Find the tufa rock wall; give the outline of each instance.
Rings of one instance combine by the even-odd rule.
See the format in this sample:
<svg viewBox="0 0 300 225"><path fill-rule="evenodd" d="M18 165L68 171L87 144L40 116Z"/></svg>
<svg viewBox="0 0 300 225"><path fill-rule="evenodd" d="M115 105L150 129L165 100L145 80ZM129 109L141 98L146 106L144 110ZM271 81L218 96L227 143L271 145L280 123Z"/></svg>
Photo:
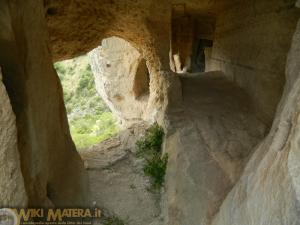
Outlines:
<svg viewBox="0 0 300 225"><path fill-rule="evenodd" d="M218 70L223 71L229 79L235 82L240 86L245 89L255 103L256 110L261 120L270 125L274 116L276 108L281 96L285 80L284 73L287 53L290 47L291 38L293 33L299 16L299 12L294 6L294 1L282 1L273 0L269 1L238 1L225 9L216 16L216 27L212 52L207 71Z"/></svg>
<svg viewBox="0 0 300 225"><path fill-rule="evenodd" d="M241 178L226 198L212 224L217 225L270 224L277 225L281 224L290 225L300 223L299 205L300 197L299 193L300 187L299 145L299 134L300 90L300 71L298 65L295 64L295 60L299 61L299 49L300 43L299 39L300 27L299 23L294 36L287 63L286 78L288 82L285 87L284 94L279 105L271 131L255 150L254 154L249 161Z"/></svg>
<svg viewBox="0 0 300 225"><path fill-rule="evenodd" d="M167 72L169 69L170 20L171 14L171 5L169 1L164 1L159 4L154 0L144 1L112 1L96 2L92 0L69 1L65 2L58 0L45 0L45 6L47 23L49 31L51 48L54 61L74 57L88 52L100 45L102 40L114 36L122 38L127 41L140 52L141 56L145 59L150 78L148 103L144 110L144 118L156 119L162 121L164 116L163 113L168 105L167 90L170 84Z"/></svg>
<svg viewBox="0 0 300 225"><path fill-rule="evenodd" d="M112 111L119 119L123 126L128 126L141 120L143 117L144 112L147 106L149 95L149 75L145 61L137 50L124 40L119 38L114 37L112 38L104 39L99 47L90 52L89 55L91 61L91 65L95 80L97 91Z"/></svg>
<svg viewBox="0 0 300 225"><path fill-rule="evenodd" d="M27 203L27 197L24 185L24 181L21 170L20 161L17 142L17 132L16 125L15 116L12 110L9 99L4 86L2 82L2 75L0 70L0 97L1 101L0 108L0 141L1 145L0 152L0 175L1 179L0 184L0 208L9 207L26 207ZM3 6L0 13L3 13Z"/></svg>
<svg viewBox="0 0 300 225"><path fill-rule="evenodd" d="M87 176L80 158L71 139L64 105L61 85L53 67L48 44L48 35L44 18L43 0L32 0L26 1L12 0L1 2L8 10L1 17L1 22L5 30L0 33L0 48L3 50L0 55L0 63L2 67L3 78L16 118L18 137L18 149L20 153L21 166L29 207L54 206L58 207L69 206L84 206L88 200L88 185ZM13 120L5 120L5 127L9 127ZM11 144L12 152L17 150L12 138ZM18 203L22 202L24 198L21 191ZM2 143L10 140L1 140L1 151L5 150ZM17 166L17 153L14 157ZM22 189L22 182L18 188ZM5 157L12 157L10 154ZM10 188L15 187L11 184Z"/></svg>
<svg viewBox="0 0 300 225"><path fill-rule="evenodd" d="M15 115L12 109L10 100L7 94L7 91L2 80L3 78L0 67L0 97L1 101L0 108L0 178L0 208L9 207L27 207L27 195L25 189L23 176L21 171L20 158L18 147L18 140ZM0 24L1 28L0 35L0 47L10 39L12 32L10 25L11 21L9 15L9 9L6 3L2 1L0 4ZM9 55L9 50L7 53L3 47L5 55ZM0 55L0 62L3 57L3 52Z"/></svg>

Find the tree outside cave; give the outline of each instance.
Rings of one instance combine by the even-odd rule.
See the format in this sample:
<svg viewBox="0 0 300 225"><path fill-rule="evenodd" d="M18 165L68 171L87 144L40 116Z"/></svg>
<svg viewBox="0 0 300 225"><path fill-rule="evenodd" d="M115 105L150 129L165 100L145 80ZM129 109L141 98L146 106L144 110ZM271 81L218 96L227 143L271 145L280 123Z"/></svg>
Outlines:
<svg viewBox="0 0 300 225"><path fill-rule="evenodd" d="M54 64L54 65L62 84L64 95L64 100L67 112L70 130L72 138L78 150L86 148L99 143L117 133L119 129L115 118L105 103L98 94L95 87L94 77L90 65L88 56L85 55L68 60L61 61Z"/></svg>

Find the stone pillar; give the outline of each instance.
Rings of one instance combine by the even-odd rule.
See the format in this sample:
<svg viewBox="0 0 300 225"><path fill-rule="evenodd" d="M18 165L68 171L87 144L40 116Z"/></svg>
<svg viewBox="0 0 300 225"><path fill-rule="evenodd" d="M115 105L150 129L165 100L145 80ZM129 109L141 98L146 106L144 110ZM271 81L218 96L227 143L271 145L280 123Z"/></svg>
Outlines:
<svg viewBox="0 0 300 225"><path fill-rule="evenodd" d="M68 206L73 207L86 205L88 200L88 180L83 164L70 136L64 103L61 85L54 69L52 59L49 51L47 30L45 21L43 0L11 0L1 3L9 9L0 17L5 29L0 31L0 62L2 66L3 79L16 116L18 139L18 147L20 154L22 173L24 178L29 207L53 206L62 207ZM4 179L1 175L1 181L7 179L7 173ZM12 185L5 188L13 188ZM11 148L17 147L12 144Z"/></svg>

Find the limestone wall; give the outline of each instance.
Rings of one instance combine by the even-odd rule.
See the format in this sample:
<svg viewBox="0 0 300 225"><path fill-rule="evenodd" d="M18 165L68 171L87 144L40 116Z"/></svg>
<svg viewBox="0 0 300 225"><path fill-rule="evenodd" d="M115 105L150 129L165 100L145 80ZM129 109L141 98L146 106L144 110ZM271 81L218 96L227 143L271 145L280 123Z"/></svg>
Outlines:
<svg viewBox="0 0 300 225"><path fill-rule="evenodd" d="M54 61L65 59L84 54L101 45L101 40L114 36L119 37L127 41L137 49L146 62L150 78L148 103L144 110L145 117L150 118L153 120L158 119L162 120L164 111L168 104L168 99L166 94L168 86L168 77L166 73L169 69L169 60L171 16L171 3L168 1L163 1L158 4L156 0L120 1L114 1L96 2L93 0L84 0L63 2L59 0L45 0L46 19L50 36L50 45Z"/></svg>
<svg viewBox="0 0 300 225"><path fill-rule="evenodd" d="M25 187L28 198L28 206L55 206L59 207L66 206L84 206L88 200L88 180L82 162L71 139L64 105L62 89L57 75L54 70L48 44L48 37L44 15L43 1L29 0L30 1L13 0L1 2L1 9L6 8L6 12L1 14L0 24L3 28L0 32L0 63L2 67L3 80L9 96L16 119L18 138L17 146L20 154L22 174L24 178ZM14 193L14 197L10 196L10 191L22 190L22 184L18 168L18 155L16 151L16 131L13 126L14 120L13 116L7 114L12 114L7 99L4 94L4 110L0 117L1 128L5 127L10 128L0 135L0 152L7 151L8 143L11 152L1 156L1 170L3 161L7 159L8 166L1 174L1 184L3 181L8 195L6 200L0 204L6 204L8 199L10 204L18 203L21 207L25 201L24 192ZM18 183L14 184L15 179L10 179L11 174L7 174L14 166L16 170L14 176L19 177ZM3 93L3 85L0 92ZM3 178L3 172L6 174Z"/></svg>
<svg viewBox="0 0 300 225"><path fill-rule="evenodd" d="M265 140L259 145L247 166L241 178L227 197L222 206L213 223L215 225L231 225L254 224L269 224L276 225L283 224L288 225L300 223L299 205L300 201L299 189L300 177L299 154L300 156L299 137L300 86L299 67L295 65L294 60L300 61L298 51L300 44L299 38L300 26L299 23L295 34L287 63L287 70L286 77L289 82L285 87L284 95L277 110L276 116L271 131Z"/></svg>
<svg viewBox="0 0 300 225"><path fill-rule="evenodd" d="M27 203L27 197L24 185L23 175L22 177L17 141L17 133L15 117L11 107L9 99L2 81L1 69L0 71L0 97L1 101L0 108L0 163L0 208L7 207L26 207ZM2 10L5 8L1 8Z"/></svg>
<svg viewBox="0 0 300 225"><path fill-rule="evenodd" d="M149 96L149 88L150 84L149 73L144 60L139 52L126 41L120 38L112 37L113 38L104 39L99 47L90 52L89 55L91 61L91 65L95 80L97 91L112 111L114 115L118 118L123 126L128 126L141 120L147 105Z"/></svg>
<svg viewBox="0 0 300 225"><path fill-rule="evenodd" d="M299 13L294 6L294 1L284 1L273 0L269 1L238 1L217 15L216 28L213 49L211 59L208 66L208 71L213 70L221 70L232 80L236 82L250 94L254 102L260 118L267 123L270 124L274 115L277 104L280 98L285 80L284 75L287 52L290 47L291 38L295 28Z"/></svg>

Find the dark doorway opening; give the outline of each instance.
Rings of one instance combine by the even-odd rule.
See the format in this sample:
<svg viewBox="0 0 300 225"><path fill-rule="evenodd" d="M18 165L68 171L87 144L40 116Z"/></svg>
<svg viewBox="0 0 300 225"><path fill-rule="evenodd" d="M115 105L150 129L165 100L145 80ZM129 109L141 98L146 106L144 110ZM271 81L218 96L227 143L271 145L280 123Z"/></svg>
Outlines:
<svg viewBox="0 0 300 225"><path fill-rule="evenodd" d="M212 48L213 44L213 42L212 40L204 39L198 39L195 43L194 48L193 46L193 51L191 59L191 72L205 72L206 57L205 53L205 49L208 48Z"/></svg>

